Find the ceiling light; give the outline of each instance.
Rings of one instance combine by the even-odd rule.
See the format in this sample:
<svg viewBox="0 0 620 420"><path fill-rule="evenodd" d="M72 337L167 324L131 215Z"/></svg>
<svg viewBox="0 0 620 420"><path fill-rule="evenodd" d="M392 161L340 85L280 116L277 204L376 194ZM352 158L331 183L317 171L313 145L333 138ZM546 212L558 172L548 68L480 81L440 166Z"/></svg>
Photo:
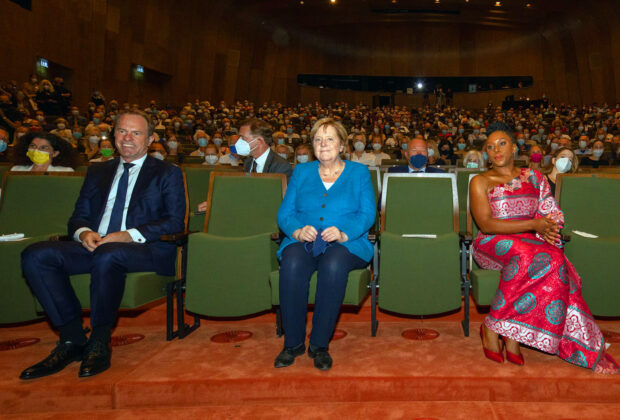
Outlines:
<svg viewBox="0 0 620 420"><path fill-rule="evenodd" d="M527 3L526 6L528 8L530 8L532 6L531 3Z"/></svg>
<svg viewBox="0 0 620 420"><path fill-rule="evenodd" d="M331 5L332 4L335 4L336 2L336 0L330 0Z"/></svg>
<svg viewBox="0 0 620 420"><path fill-rule="evenodd" d="M418 82L416 86L418 90L422 90L424 86L422 82Z"/></svg>
<svg viewBox="0 0 620 420"><path fill-rule="evenodd" d="M495 3L495 7L501 7L502 3L501 5L501 1L496 1Z"/></svg>
<svg viewBox="0 0 620 420"><path fill-rule="evenodd" d="M440 4L440 0L435 0L435 4Z"/></svg>

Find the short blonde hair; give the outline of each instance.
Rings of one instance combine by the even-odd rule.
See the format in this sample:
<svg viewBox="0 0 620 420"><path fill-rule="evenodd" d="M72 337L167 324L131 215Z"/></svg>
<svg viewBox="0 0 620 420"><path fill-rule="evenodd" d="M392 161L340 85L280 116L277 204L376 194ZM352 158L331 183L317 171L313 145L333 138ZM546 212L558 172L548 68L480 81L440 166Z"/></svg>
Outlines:
<svg viewBox="0 0 620 420"><path fill-rule="evenodd" d="M465 167L467 162L469 158L475 157L478 162L479 168L480 169L485 169L486 163L483 155L481 151L475 150L469 150L465 155L463 159L463 163Z"/></svg>
<svg viewBox="0 0 620 420"><path fill-rule="evenodd" d="M340 142L340 146L345 146L347 139L347 134L346 130L342 124L334 119L330 117L326 117L318 120L313 126L310 132L310 139L313 141L316 134L322 127L326 126L330 126L334 128L336 132Z"/></svg>

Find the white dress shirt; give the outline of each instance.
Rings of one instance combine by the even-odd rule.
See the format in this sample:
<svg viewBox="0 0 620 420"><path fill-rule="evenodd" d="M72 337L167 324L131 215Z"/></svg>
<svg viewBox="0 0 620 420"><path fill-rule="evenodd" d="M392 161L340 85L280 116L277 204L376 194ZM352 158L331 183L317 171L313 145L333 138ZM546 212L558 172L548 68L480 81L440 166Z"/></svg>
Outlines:
<svg viewBox="0 0 620 420"><path fill-rule="evenodd" d="M147 156L146 153L143 157L131 162L135 165L128 170L128 186L125 201L120 231L127 231L134 242L141 243L145 243L146 239L136 228L126 229L126 224L127 212L134 187L140 171ZM106 207L97 231L102 237L106 235L112 213L120 179L124 171L124 161L121 157L121 164L118 165L106 203ZM87 227L83 227L75 231L74 238L76 241L81 242L79 238L81 233L85 231L90 231L91 229Z"/></svg>
<svg viewBox="0 0 620 420"><path fill-rule="evenodd" d="M263 173L264 168L270 149L267 149L261 156L253 160L252 165L257 165L256 166L256 172L259 173ZM250 172L252 172L252 166L250 168Z"/></svg>

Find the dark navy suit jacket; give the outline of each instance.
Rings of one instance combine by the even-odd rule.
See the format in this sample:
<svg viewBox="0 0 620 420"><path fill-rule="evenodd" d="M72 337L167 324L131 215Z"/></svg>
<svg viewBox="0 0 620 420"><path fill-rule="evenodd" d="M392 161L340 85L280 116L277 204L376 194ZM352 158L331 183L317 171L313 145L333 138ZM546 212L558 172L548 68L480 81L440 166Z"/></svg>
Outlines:
<svg viewBox="0 0 620 420"><path fill-rule="evenodd" d="M182 172L180 168L169 163L147 156L139 173L132 193L126 219L126 229L136 228L148 242L144 245L150 248L153 258L153 268L158 274L173 275L176 255L176 245L160 241L160 236L183 231L185 227L186 199ZM104 212L107 200L120 159L115 159L89 166L88 170L72 215L68 223L68 233L72 237L78 228L87 227L94 231L97 231Z"/></svg>
<svg viewBox="0 0 620 420"><path fill-rule="evenodd" d="M388 168L388 173L409 173L409 166L407 165L399 165L401 166L392 167ZM441 169L433 167L427 166L426 169L426 173L445 173L445 171Z"/></svg>

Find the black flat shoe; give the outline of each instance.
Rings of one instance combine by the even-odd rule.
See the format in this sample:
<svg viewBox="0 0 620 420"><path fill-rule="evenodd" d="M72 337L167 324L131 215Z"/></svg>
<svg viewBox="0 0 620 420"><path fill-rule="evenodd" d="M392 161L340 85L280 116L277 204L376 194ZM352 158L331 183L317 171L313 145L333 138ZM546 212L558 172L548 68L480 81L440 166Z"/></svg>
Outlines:
<svg viewBox="0 0 620 420"><path fill-rule="evenodd" d="M81 377L88 377L96 375L110 368L111 352L109 344L99 340L94 341L89 341L85 348L83 357L78 376Z"/></svg>
<svg viewBox="0 0 620 420"><path fill-rule="evenodd" d="M305 353L305 346L303 343L295 347L291 348L285 347L279 354L276 358L274 362L274 367L277 368L288 367L294 363L295 358Z"/></svg>
<svg viewBox="0 0 620 420"><path fill-rule="evenodd" d="M64 369L69 364L73 362L82 360L85 347L85 345L78 345L70 341L66 341L62 342L58 342L56 347L52 351L50 355L42 361L24 370L20 375L20 379L28 380L42 377L54 374Z"/></svg>
<svg viewBox="0 0 620 420"><path fill-rule="evenodd" d="M314 365L316 369L323 370L329 370L332 366L333 361L331 357L326 349L318 349L312 350L310 347L308 350L308 356L314 360Z"/></svg>

